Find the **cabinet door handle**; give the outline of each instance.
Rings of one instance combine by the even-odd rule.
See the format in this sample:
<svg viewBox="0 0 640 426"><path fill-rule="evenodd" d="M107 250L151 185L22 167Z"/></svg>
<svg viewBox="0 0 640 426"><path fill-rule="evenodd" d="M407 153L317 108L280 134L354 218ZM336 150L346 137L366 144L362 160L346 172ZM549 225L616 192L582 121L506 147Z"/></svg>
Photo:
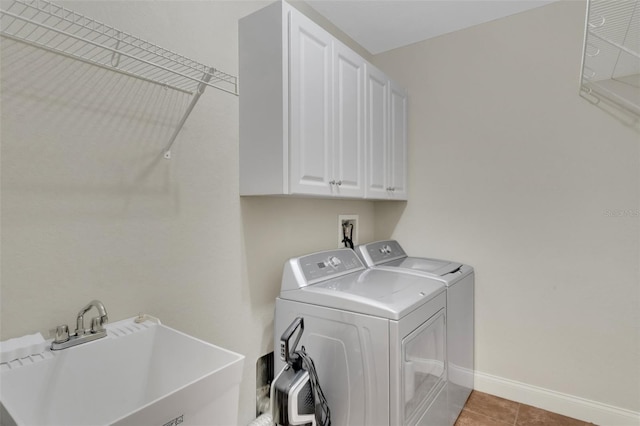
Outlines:
<svg viewBox="0 0 640 426"><path fill-rule="evenodd" d="M341 186L342 185L342 181L340 180L339 179L336 183L336 185Z"/></svg>
<svg viewBox="0 0 640 426"><path fill-rule="evenodd" d="M334 180L332 180L330 181L329 182L330 185L335 185L336 183L336 181Z"/></svg>

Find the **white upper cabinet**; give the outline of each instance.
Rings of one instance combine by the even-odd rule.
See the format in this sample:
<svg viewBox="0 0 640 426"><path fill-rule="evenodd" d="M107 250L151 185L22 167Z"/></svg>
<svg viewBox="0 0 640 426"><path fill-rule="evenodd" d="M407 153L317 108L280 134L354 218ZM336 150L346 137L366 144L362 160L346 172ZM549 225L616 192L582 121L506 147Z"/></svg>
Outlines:
<svg viewBox="0 0 640 426"><path fill-rule="evenodd" d="M292 13L290 20L290 50L289 54L290 80L289 88L290 98L289 123L290 129L290 192L296 194L308 194L327 195L331 193L331 187L329 183L333 177L333 157L332 152L333 144L332 113L333 109L332 94L332 39L329 34L301 14Z"/></svg>
<svg viewBox="0 0 640 426"><path fill-rule="evenodd" d="M407 94L405 90L392 81L390 81L389 90L390 104L389 118L389 148L390 156L388 166L388 173L389 179L387 189L390 193L390 198L395 199L407 199L407 166L408 162L407 151Z"/></svg>
<svg viewBox="0 0 640 426"><path fill-rule="evenodd" d="M333 183L334 193L344 196L359 197L364 197L364 141L365 127L364 81L365 63L364 59L338 41L334 41L334 74L334 103L333 174Z"/></svg>
<svg viewBox="0 0 640 426"><path fill-rule="evenodd" d="M366 144L366 190L365 194L367 198L387 198L389 158L389 136L388 127L389 117L388 110L389 80L382 72L372 66L366 66Z"/></svg>
<svg viewBox="0 0 640 426"><path fill-rule="evenodd" d="M402 197L389 197L392 177L387 177L395 167L388 162L397 154L390 152L390 86L388 78L379 78L385 82L384 99L375 99L383 104L380 119L374 126L379 131L384 152L374 154L385 158L377 162L385 168L379 193L369 192L366 185L369 162L366 156L366 143L371 126L365 127L369 110L367 69L373 70L366 61L300 12L283 2L276 2L244 18L239 21L240 141L240 195L290 195L357 198L371 197L385 199ZM396 123L406 122L406 103L405 118Z"/></svg>
<svg viewBox="0 0 640 426"><path fill-rule="evenodd" d="M365 197L372 199L384 199L407 200L407 98L406 91L400 87L383 73L374 67L367 65L365 81L366 93L366 134L365 138L366 164L366 184Z"/></svg>

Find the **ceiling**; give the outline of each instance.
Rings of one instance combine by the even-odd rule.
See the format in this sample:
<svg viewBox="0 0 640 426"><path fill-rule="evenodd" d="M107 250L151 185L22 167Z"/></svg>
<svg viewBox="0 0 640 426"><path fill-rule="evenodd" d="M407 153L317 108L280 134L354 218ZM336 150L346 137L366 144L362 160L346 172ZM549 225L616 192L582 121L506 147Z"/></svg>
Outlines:
<svg viewBox="0 0 640 426"><path fill-rule="evenodd" d="M545 5L556 0L306 0L307 3L371 53L376 54L458 30Z"/></svg>

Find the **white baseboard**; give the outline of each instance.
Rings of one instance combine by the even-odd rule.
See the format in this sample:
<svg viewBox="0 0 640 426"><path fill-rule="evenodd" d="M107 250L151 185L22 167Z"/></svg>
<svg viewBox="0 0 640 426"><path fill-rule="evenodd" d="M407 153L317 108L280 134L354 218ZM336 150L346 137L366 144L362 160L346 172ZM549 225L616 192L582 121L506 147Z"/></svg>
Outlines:
<svg viewBox="0 0 640 426"><path fill-rule="evenodd" d="M483 392L521 403L541 408L556 413L588 422L603 426L640 426L640 413L566 394L495 376L489 374L476 371L474 389Z"/></svg>

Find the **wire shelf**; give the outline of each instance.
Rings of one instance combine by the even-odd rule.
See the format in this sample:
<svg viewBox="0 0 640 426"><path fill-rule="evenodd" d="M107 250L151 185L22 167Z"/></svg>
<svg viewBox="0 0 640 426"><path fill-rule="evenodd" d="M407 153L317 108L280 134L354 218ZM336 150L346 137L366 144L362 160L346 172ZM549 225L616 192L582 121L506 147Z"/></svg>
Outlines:
<svg viewBox="0 0 640 426"><path fill-rule="evenodd" d="M0 35L6 38L126 75L192 95L192 101L170 140L165 153L165 158L170 158L170 148L199 98L207 87L212 87L234 95L238 96L238 82L236 77L200 63L105 24L45 0L12 0L0 2Z"/></svg>
<svg viewBox="0 0 640 426"><path fill-rule="evenodd" d="M606 42L640 59L640 9L639 2L635 0L597 0L590 3L588 30L590 35Z"/></svg>
<svg viewBox="0 0 640 426"><path fill-rule="evenodd" d="M200 84L204 84L237 95L237 77L215 69L153 44L110 26L45 0L13 0L9 2L3 2L0 12L0 34L5 37L115 71L191 94L196 93Z"/></svg>
<svg viewBox="0 0 640 426"><path fill-rule="evenodd" d="M611 101L640 117L640 0L588 0L581 81L581 95L594 103L598 103L601 98Z"/></svg>

